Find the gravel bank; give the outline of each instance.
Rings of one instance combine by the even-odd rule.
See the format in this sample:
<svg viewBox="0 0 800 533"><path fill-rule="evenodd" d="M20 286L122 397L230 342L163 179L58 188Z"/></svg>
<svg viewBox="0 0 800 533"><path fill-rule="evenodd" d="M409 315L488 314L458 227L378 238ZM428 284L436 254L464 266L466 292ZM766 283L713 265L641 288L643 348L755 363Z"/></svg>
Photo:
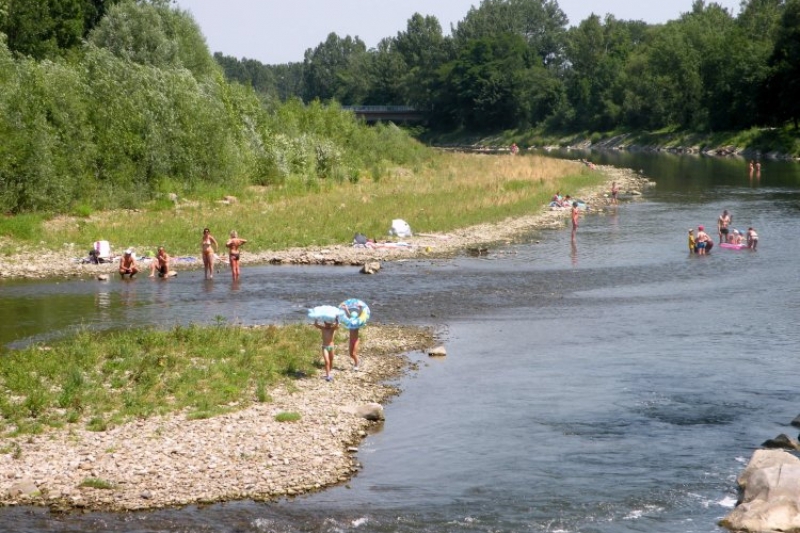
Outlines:
<svg viewBox="0 0 800 533"><path fill-rule="evenodd" d="M373 261L386 261L419 257L439 257L451 255L469 248L508 240L522 232L536 228L564 226L569 219L569 210L552 210L543 206L539 211L525 217L509 219L497 224L481 224L443 234L424 234L402 239L408 246L398 247L356 248L349 244L321 247L297 248L279 251L265 251L254 253L244 250L240 259L243 265L264 264L292 264L341 265L360 266ZM116 276L116 263L96 265L65 261L65 257L72 256L79 252L69 250L63 253L48 252L36 253L28 252L0 257L0 279L93 278L103 275ZM608 208L609 200L606 196L612 181L616 181L623 196L637 195L652 183L631 170L605 166L596 166L597 171L607 175L607 182L596 189L579 191L572 196L585 200L595 212ZM202 263L173 263L174 270L201 269ZM147 277L147 270L139 276Z"/></svg>

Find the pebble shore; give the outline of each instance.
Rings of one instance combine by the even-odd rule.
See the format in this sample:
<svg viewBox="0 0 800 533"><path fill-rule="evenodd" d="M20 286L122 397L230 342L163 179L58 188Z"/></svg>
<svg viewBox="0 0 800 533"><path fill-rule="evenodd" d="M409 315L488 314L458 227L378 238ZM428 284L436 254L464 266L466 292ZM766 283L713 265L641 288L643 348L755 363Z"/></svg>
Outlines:
<svg viewBox="0 0 800 533"><path fill-rule="evenodd" d="M97 433L73 428L0 440L0 505L47 505L53 510L135 510L246 499L269 500L312 492L349 480L360 468L356 456L359 444L374 424L352 413L355 407L370 403L382 404L400 390L387 383L409 369L408 353L433 347L436 335L429 330L391 326L369 326L361 337L361 371L351 370L345 342L339 343L332 384L315 375L293 381L290 387L270 391L271 401L205 420L188 420L181 414L138 421ZM420 257L441 257L508 240L530 229L566 226L570 211L542 208L538 213L496 224L484 224L444 234L417 235L405 240L410 246L402 248L368 249L346 245L242 255L242 263L361 265L366 263ZM114 265L65 264L62 257L44 254L35 258L8 256L0 257L0 278L92 278L115 275ZM606 174L607 182L593 190L575 193L599 214L608 207L610 182L616 181L622 193L633 199L652 183L630 170L597 166L597 170ZM274 417L281 412L300 413L301 419L295 422L277 422Z"/></svg>

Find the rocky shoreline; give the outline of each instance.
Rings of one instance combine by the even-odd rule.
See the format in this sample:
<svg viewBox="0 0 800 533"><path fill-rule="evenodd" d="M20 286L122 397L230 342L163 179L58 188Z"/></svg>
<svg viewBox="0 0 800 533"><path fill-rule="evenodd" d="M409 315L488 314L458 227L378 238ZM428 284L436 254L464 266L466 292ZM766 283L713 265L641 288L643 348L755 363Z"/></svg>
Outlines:
<svg viewBox="0 0 800 533"><path fill-rule="evenodd" d="M358 471L357 446L376 422L365 419L364 408L382 410L381 404L400 391L387 383L409 369L409 359L402 354L431 348L436 339L433 331L389 326L371 326L365 330L361 347L362 371L352 371L346 357L337 357L333 384L312 375L270 393L271 403L258 404L205 420L190 420L181 414L138 421L97 433L73 428L2 440L0 459L0 505L45 505L56 511L81 510L136 510L243 499L268 500L311 492L348 480ZM570 211L542 208L537 214L496 224L484 224L444 234L417 235L407 240L408 247L368 249L348 245L242 255L244 264L303 264L364 265L368 263L419 257L441 257L505 241L533 228L564 227ZM37 258L3 257L0 261L0 272L4 278L73 277L89 279L114 275L114 265L75 264L65 267L62 257L58 262L46 256ZM601 213L608 207L607 191L613 180L629 198L634 198L652 183L628 169L596 167L608 180L596 188L575 193L592 207L590 212ZM299 422L278 422L274 418L283 411L300 414Z"/></svg>
<svg viewBox="0 0 800 533"><path fill-rule="evenodd" d="M368 263L426 257L443 257L509 240L521 233L539 228L557 228L565 226L568 221L569 210L552 210L543 206L539 211L524 217L506 220L501 223L477 225L446 233L417 234L412 237L401 239L407 246L354 247L350 244L271 251L252 252L244 250L241 257L241 265L269 264L280 265L323 265L362 266ZM74 255L78 252L68 251L62 252L27 252L0 257L0 279L33 279L66 278L90 279L107 276L116 276L116 263L95 264L65 261L65 254ZM594 168L607 176L607 181L602 185L593 189L575 192L574 196L587 202L594 212L602 212L609 204L608 192L612 181L616 181L622 195L630 197L636 196L653 183L630 169L599 165ZM201 269L203 264L197 262L175 262L172 266L176 271ZM145 271L140 277L148 276Z"/></svg>

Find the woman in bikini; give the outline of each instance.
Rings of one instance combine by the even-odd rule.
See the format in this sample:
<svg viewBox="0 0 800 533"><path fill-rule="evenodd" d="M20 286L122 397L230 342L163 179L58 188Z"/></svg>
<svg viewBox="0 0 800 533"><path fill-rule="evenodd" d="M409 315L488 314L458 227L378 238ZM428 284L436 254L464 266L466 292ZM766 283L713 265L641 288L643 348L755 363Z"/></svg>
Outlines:
<svg viewBox="0 0 800 533"><path fill-rule="evenodd" d="M230 232L230 239L226 242L226 246L229 250L229 258L232 275L233 280L238 280L240 275L240 247L244 245L248 240L239 238L237 232L234 230Z"/></svg>
<svg viewBox="0 0 800 533"><path fill-rule="evenodd" d="M214 237L210 234L210 229L206 227L203 231L203 236L201 242L201 248L204 266L205 276L206 279L213 278L214 261L216 254L215 247L218 247L218 244Z"/></svg>

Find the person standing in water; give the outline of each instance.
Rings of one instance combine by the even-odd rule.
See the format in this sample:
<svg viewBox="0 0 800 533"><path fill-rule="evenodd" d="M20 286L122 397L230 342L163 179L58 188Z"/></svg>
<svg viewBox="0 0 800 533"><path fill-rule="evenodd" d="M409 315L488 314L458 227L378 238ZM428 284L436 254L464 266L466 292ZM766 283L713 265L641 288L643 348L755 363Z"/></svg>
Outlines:
<svg viewBox="0 0 800 533"><path fill-rule="evenodd" d="M721 243L726 242L730 230L729 227L732 223L732 217L727 210L724 210L718 219L718 226L719 242Z"/></svg>
<svg viewBox="0 0 800 533"><path fill-rule="evenodd" d="M206 227L203 231L203 236L201 240L201 250L203 261L205 278L209 279L213 278L214 266L214 261L216 256L216 252L215 248L218 248L218 244L215 238L210 233L210 229Z"/></svg>
<svg viewBox="0 0 800 533"><path fill-rule="evenodd" d="M572 206L571 214L572 226L572 233L571 238L574 242L576 235L579 219L579 214L578 203L573 201Z"/></svg>
<svg viewBox="0 0 800 533"><path fill-rule="evenodd" d="M704 230L704 226L700 225L702 226L698 226L698 230L696 238L696 242L697 250L698 255L705 255L710 247L709 244L711 244L712 240L708 234Z"/></svg>
<svg viewBox="0 0 800 533"><path fill-rule="evenodd" d="M225 246L229 249L229 261L233 280L238 280L240 276L240 247L244 245L247 241L246 239L242 239L238 237L237 231L233 230L230 233L230 237Z"/></svg>

